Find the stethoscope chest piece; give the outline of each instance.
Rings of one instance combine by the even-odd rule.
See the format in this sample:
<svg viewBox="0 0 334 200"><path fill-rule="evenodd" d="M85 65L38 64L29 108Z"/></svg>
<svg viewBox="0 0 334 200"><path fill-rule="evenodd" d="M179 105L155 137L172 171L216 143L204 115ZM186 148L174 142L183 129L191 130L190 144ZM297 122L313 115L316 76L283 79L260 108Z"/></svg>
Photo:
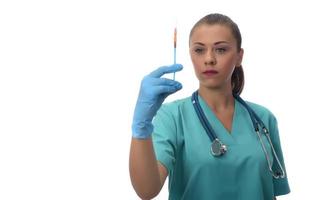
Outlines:
<svg viewBox="0 0 334 200"><path fill-rule="evenodd" d="M274 148L267 129L262 121L257 115L254 110L252 110L242 98L238 95L234 95L235 99L239 102L245 107L249 114L254 127L254 129L258 136L268 164L268 167L274 178L285 178L285 171L278 157ZM192 103L194 107L196 113L201 123L207 134L212 142L211 147L211 154L216 157L223 155L227 152L227 146L220 141L215 133L208 120L205 116L204 112L201 107L198 100L198 91L195 91L192 95ZM259 127L261 127L262 132L265 134L268 141L272 150L274 157L278 165L279 165L280 171L274 173L272 169L273 162L270 161L268 151L267 151L260 135Z"/></svg>
<svg viewBox="0 0 334 200"><path fill-rule="evenodd" d="M217 157L225 154L227 150L227 146L225 145L221 142L220 141L220 140L216 138L215 141L214 139L211 145L211 152L213 156Z"/></svg>

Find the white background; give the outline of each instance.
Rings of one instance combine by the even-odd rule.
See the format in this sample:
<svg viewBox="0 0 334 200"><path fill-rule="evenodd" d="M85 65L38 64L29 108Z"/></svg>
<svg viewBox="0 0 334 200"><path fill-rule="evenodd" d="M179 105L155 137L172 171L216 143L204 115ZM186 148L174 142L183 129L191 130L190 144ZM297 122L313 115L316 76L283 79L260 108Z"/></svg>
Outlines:
<svg viewBox="0 0 334 200"><path fill-rule="evenodd" d="M245 52L243 63L246 79L246 83L242 97L268 107L278 118L281 140L292 194L278 198L287 200L304 199L332 199L333 165L332 161L333 129L333 69L333 10L328 1L223 1L155 1L106 1L97 0L17 1L0 1L0 200L22 199L138 199L131 185L128 170L128 159L131 134L131 119L141 78L158 66L171 64L173 60L173 30L176 23L178 28L177 62L184 64L184 70L176 74L176 79L185 86L181 91L170 97L166 101L189 96L198 86L189 58L187 46L190 28L198 19L211 12L219 12L230 16L239 26L242 33ZM167 187L164 187L157 199L167 199Z"/></svg>

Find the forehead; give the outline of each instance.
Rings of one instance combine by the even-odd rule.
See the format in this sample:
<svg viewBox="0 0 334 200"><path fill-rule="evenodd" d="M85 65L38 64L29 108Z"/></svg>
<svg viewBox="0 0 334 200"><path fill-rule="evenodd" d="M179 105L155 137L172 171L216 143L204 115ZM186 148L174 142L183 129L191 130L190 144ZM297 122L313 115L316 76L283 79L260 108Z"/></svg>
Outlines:
<svg viewBox="0 0 334 200"><path fill-rule="evenodd" d="M236 41L234 37L230 28L226 25L221 25L217 24L213 25L203 24L194 29L193 33L190 39L190 43L200 42L203 43L214 43L218 41L225 41L231 43L235 43Z"/></svg>

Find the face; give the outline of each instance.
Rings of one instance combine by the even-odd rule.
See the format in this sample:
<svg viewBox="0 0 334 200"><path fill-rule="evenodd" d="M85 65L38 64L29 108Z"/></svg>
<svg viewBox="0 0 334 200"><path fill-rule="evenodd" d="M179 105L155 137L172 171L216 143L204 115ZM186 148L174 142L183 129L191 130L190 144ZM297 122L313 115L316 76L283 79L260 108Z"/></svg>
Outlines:
<svg viewBox="0 0 334 200"><path fill-rule="evenodd" d="M231 81L231 77L235 67L241 65L243 53L242 49L238 51L236 39L233 36L229 27L222 25L208 25L204 24L197 27L194 31L190 39L190 49L189 49L191 58L197 78L198 78L200 83L200 87L215 88L224 88L232 90Z"/></svg>

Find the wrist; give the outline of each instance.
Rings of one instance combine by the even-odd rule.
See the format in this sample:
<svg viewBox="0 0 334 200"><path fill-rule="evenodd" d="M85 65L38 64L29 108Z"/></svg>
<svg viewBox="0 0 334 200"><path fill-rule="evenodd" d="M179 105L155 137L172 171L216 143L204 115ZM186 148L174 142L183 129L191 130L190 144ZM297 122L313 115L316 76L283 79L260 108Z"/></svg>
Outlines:
<svg viewBox="0 0 334 200"><path fill-rule="evenodd" d="M149 121L144 122L142 121L138 121L140 122L133 121L132 128L132 136L137 139L146 139L150 137L153 131L153 124Z"/></svg>

